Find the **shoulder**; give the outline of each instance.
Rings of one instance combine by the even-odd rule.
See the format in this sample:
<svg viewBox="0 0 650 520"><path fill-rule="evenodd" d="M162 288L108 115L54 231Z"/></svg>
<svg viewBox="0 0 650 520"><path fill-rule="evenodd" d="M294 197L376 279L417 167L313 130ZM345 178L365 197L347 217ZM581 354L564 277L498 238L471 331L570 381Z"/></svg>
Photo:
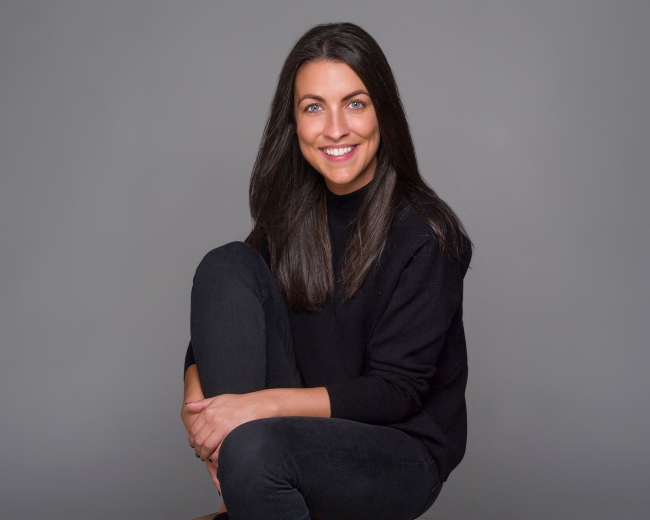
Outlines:
<svg viewBox="0 0 650 520"><path fill-rule="evenodd" d="M264 259L266 263L270 269L270 255L269 248L268 239L266 231L262 228L255 226L244 242L254 248Z"/></svg>
<svg viewBox="0 0 650 520"><path fill-rule="evenodd" d="M429 223L430 209L423 204L414 204L404 199L402 199L395 215L389 234L389 240L399 242L404 246L409 245L412 247L417 247L426 242L435 242L439 241L439 237Z"/></svg>
<svg viewBox="0 0 650 520"><path fill-rule="evenodd" d="M390 269L395 269L399 271L399 286L423 286L436 285L445 286L457 292L462 286L462 281L468 269L471 258L471 246L468 242L462 253L460 258L451 258L441 246L442 241L440 236L431 226L429 218L433 210L430 205L423 203L410 203L404 200L400 205L391 228L382 260L382 264Z"/></svg>

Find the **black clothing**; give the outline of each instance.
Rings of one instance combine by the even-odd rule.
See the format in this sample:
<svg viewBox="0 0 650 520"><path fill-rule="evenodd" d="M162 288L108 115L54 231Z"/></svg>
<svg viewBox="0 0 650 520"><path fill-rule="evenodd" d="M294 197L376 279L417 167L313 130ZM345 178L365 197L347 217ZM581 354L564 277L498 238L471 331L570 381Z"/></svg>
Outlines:
<svg viewBox="0 0 650 520"><path fill-rule="evenodd" d="M331 237L333 264L336 282L333 300L317 311L295 311L288 307L293 345L298 367L307 387L325 386L329 394L332 417L396 428L421 440L436 461L444 481L460 461L465 453L467 426L464 394L467 380L467 360L462 318L463 279L469 265L471 250L467 247L462 262L452 261L440 250L436 236L419 212L406 206L393 224L378 266L370 272L357 294L349 302L341 303L341 288L338 276L349 233L366 188L341 196L327 193L328 221ZM185 368L194 361L189 348ZM268 263L268 251L260 251Z"/></svg>
<svg viewBox="0 0 650 520"><path fill-rule="evenodd" d="M435 459L418 439L395 428L336 418L302 417L289 416L252 420L235 428L223 439L218 456L218 477L230 517L239 520L309 520L312 515L322 519L351 520L408 520L421 516L433 503L443 485ZM231 242L208 253L197 268L192 289L191 340L202 388L206 397L230 393L243 393L275 387L304 387L295 362L287 308L269 268L260 254L250 246L241 242Z"/></svg>
<svg viewBox="0 0 650 520"><path fill-rule="evenodd" d="M235 428L226 436L220 448L218 474L224 501L233 520L308 520L313 517L330 520L411 520L419 517L430 508L443 486L435 461L421 442L406 433L391 427L366 424L343 419L311 417L277 417L250 421Z"/></svg>

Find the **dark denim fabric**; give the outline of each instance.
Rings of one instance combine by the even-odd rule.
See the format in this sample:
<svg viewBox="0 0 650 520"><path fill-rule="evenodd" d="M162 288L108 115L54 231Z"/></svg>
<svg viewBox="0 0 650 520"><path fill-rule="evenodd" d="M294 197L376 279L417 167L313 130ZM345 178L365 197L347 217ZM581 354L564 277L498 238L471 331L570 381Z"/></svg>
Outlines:
<svg viewBox="0 0 650 520"><path fill-rule="evenodd" d="M225 502L233 520L309 520L311 515L320 519L393 520L416 518L429 508L436 498L442 485L436 463L420 441L397 429L334 418L282 417L252 421L236 428L225 439L220 450L218 474ZM191 344L205 396L227 393L241 393L274 387L303 387L291 346L291 334L285 303L263 258L250 246L236 241L211 251L197 268L192 291L191 327Z"/></svg>

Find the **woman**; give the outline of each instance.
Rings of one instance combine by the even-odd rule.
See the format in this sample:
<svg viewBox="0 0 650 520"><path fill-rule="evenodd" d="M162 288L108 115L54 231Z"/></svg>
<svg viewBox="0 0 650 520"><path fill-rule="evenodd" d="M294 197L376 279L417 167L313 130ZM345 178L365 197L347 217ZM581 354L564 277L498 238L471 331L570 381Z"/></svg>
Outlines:
<svg viewBox="0 0 650 520"><path fill-rule="evenodd" d="M204 461L224 501L220 518L247 519L373 519L413 519L432 505L449 473L463 458L466 439L465 389L468 371L462 321L462 287L472 248L458 217L421 179L406 119L390 67L375 40L358 26L344 23L315 26L296 43L283 67L251 179L250 204L254 227L245 243L232 243L209 252L197 269L192 292L191 341L186 358L184 420L191 446Z"/></svg>

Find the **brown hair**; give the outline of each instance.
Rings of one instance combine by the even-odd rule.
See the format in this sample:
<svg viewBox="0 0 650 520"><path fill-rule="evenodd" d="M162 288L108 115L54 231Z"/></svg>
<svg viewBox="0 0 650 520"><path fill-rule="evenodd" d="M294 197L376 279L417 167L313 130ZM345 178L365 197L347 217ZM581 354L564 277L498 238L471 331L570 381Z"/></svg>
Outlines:
<svg viewBox="0 0 650 520"><path fill-rule="evenodd" d="M281 71L251 178L249 197L254 227L247 241L259 250L262 238L266 236L274 278L294 309L316 309L332 298L334 285L329 232L327 223L326 188L323 177L304 158L299 147L294 116L294 83L298 69L306 63L322 60L346 63L357 74L368 90L377 114L380 136L375 175L365 194L346 252L341 274L344 298L349 299L358 291L371 268L381 255L391 226L402 203L421 213L437 236L440 246L450 258L460 259L464 247L471 244L461 223L449 206L428 186L419 173L414 147L394 76L380 47L366 31L351 23L316 25L301 37L290 52Z"/></svg>

